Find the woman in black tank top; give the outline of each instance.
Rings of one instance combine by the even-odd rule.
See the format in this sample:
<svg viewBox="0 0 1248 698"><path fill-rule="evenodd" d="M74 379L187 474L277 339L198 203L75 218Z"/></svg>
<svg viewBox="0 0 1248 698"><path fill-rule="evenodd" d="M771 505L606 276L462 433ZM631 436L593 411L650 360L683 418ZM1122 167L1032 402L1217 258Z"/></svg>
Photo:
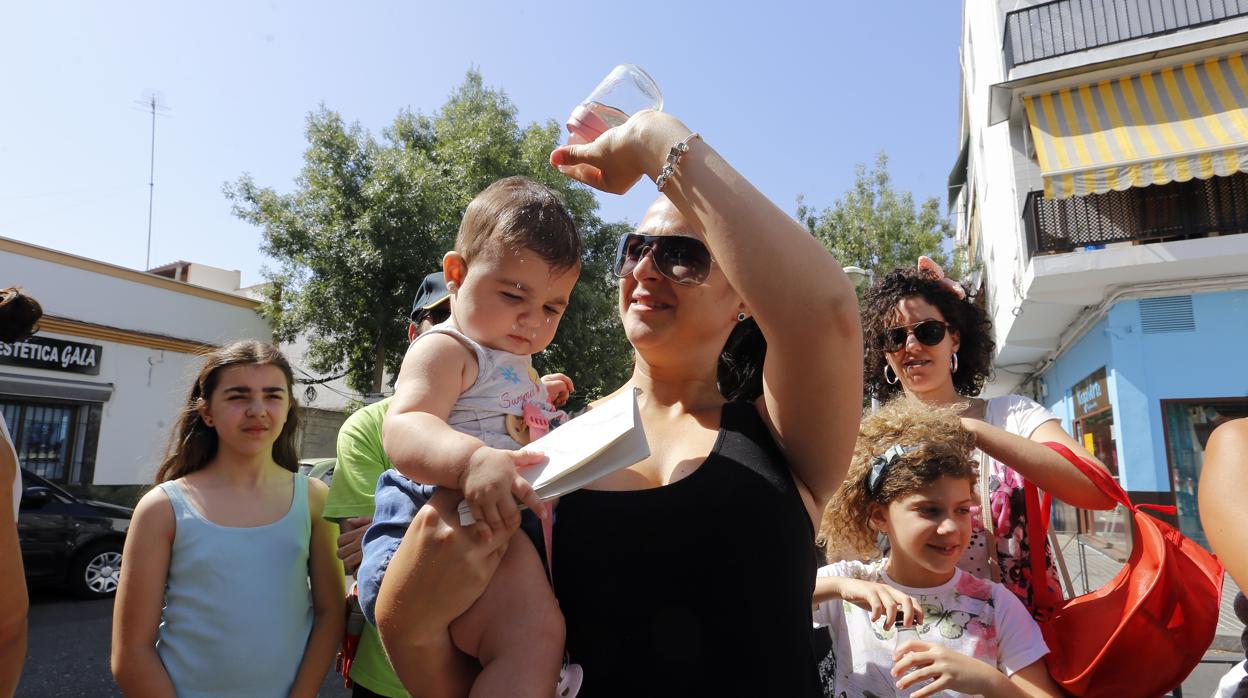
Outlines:
<svg viewBox="0 0 1248 698"><path fill-rule="evenodd" d="M551 159L567 175L606 191L625 192L642 174L658 180L674 159L660 196L634 232L622 237L616 262L622 324L637 353L633 376L622 389L640 388L639 409L652 455L563 498L557 509L553 551L555 591L566 620L568 652L585 673L579 696L818 696L820 691L811 641L811 601L815 576L814 525L844 475L855 438L861 403L861 339L854 293L839 265L807 231L770 202L675 117L644 111L589 145L559 148ZM477 599L497 562L499 541L480 545L456 524L454 493L446 492L419 514L389 568L378 608L380 632L401 679L421 695L463 696L476 668L454 649L446 625Z"/></svg>
<svg viewBox="0 0 1248 698"><path fill-rule="evenodd" d="M716 446L700 467L688 476L667 486L629 491L581 491L563 498L559 506L554 549L556 594L566 619L568 652L586 671L582 696L716 695L785 696L817 695L819 690L811 646L811 593L816 568L814 535L800 496L781 453L750 402L724 403ZM654 590L647 600L641 590Z"/></svg>

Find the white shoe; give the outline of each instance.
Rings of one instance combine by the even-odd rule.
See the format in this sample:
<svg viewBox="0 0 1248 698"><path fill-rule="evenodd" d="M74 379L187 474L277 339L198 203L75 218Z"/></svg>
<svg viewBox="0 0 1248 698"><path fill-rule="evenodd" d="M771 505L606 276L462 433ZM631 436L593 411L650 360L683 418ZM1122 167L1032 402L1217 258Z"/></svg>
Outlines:
<svg viewBox="0 0 1248 698"><path fill-rule="evenodd" d="M561 670L558 682L556 688L556 698L574 698L579 691L583 680L583 669L577 664L567 664Z"/></svg>

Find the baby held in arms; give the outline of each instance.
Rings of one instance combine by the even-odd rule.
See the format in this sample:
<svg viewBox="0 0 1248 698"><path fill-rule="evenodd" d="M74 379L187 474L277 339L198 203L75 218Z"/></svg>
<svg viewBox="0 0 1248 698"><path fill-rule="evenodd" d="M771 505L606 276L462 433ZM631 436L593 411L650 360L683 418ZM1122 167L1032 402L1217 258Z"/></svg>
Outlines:
<svg viewBox="0 0 1248 698"><path fill-rule="evenodd" d="M523 177L509 177L487 187L467 207L453 251L444 257L444 271L451 304L451 319L419 335L406 353L383 429L385 450L398 471L386 471L377 483L375 521L365 535L359 579L360 604L372 623L384 575L415 515L439 486L462 491L483 540L513 531L521 516L520 503L545 517L546 511L519 470L543 461L541 454L519 450L567 416L557 410L573 387L560 373L537 380L530 358L551 343L580 273L583 242L556 192ZM449 627L455 647L481 662L472 689L473 696L553 696L564 652L564 624L537 549L525 535L513 536L483 595Z"/></svg>

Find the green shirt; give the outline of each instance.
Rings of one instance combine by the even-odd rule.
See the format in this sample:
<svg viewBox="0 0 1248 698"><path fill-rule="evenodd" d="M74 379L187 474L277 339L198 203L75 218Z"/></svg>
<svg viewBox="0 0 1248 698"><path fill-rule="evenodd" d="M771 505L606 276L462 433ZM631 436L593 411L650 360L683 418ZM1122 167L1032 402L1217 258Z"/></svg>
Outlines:
<svg viewBox="0 0 1248 698"><path fill-rule="evenodd" d="M325 519L336 520L374 515L374 494L377 481L383 472L392 466L382 447L382 423L390 402L390 398L364 407L351 415L341 427L337 439L337 460L330 490L323 514ZM365 624L350 675L351 679L370 691L391 698L410 698L388 661L375 626Z"/></svg>

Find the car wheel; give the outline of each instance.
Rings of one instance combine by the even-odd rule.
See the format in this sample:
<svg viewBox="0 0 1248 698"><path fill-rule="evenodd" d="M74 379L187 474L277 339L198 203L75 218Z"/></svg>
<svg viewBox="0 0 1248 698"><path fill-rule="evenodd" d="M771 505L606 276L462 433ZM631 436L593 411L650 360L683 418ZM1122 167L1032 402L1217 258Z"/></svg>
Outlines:
<svg viewBox="0 0 1248 698"><path fill-rule="evenodd" d="M89 546L75 558L70 570L69 583L70 589L77 595L87 598L99 599L113 596L116 592L119 580L122 554L122 541L106 541Z"/></svg>

